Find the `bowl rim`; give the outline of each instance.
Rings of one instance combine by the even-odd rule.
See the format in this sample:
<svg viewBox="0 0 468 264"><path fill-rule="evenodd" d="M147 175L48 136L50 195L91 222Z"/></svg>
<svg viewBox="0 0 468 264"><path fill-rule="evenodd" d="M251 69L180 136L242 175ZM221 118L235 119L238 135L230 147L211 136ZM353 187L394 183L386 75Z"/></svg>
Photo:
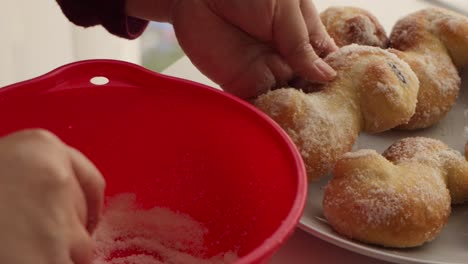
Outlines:
<svg viewBox="0 0 468 264"><path fill-rule="evenodd" d="M282 244L291 236L298 224L304 210L307 196L308 183L306 169L302 158L297 147L285 131L271 118L253 105L242 99L226 92L204 84L189 80L167 75L149 70L141 66L128 62L110 59L90 59L73 62L59 67L49 72L34 78L9 85L0 89L0 98L16 92L37 92L37 89L23 89L26 87L34 87L36 84L50 81L67 72L82 68L91 66L95 67L101 65L107 67L112 66L125 67L145 73L155 78L170 80L198 88L225 98L232 101L258 117L266 126L271 128L272 132L276 133L285 145L294 163L294 167L296 171L296 193L291 207L287 215L281 222L279 227L259 245L247 254L238 258L234 263L238 264L257 263L269 259ZM54 82L58 86L60 83Z"/></svg>

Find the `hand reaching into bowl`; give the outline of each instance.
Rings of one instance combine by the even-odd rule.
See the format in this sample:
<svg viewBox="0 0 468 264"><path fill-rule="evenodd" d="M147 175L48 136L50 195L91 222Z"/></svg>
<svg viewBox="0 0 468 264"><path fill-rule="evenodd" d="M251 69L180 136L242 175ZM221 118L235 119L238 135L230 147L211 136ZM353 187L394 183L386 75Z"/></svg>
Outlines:
<svg viewBox="0 0 468 264"><path fill-rule="evenodd" d="M326 31L311 0L232 0L228 1L218 0L137 0L115 1L115 6L109 6L108 1L85 1L57 0L65 14L70 20L79 25L86 26L101 24L114 34L128 38L136 38L143 30L146 22L135 18L172 23L181 46L193 63L206 75L221 86L224 90L243 98L254 97L267 91L272 88L284 86L296 75L305 80L324 83L334 78L336 72L320 58L338 49Z"/></svg>
<svg viewBox="0 0 468 264"><path fill-rule="evenodd" d="M0 220L0 232L2 236L0 243L0 263L33 263L90 264L92 257L93 244L90 234L94 229L100 214L103 197L104 181L98 170L78 151L66 145L51 133L41 130L26 130L9 135L0 139L0 205L2 216Z"/></svg>

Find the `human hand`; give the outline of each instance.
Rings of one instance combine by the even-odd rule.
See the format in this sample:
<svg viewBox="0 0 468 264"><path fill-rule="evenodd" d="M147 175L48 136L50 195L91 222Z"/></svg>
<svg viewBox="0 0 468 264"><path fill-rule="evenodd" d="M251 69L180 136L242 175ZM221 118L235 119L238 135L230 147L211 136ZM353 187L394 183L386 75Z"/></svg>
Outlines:
<svg viewBox="0 0 468 264"><path fill-rule="evenodd" d="M312 0L126 0L126 11L129 15L149 20L167 21L173 24L180 44L195 66L225 90L243 98L252 98L273 88L284 86L294 77L314 82L327 82L335 76L335 71L319 58L337 49L337 47L324 28Z"/></svg>
<svg viewBox="0 0 468 264"><path fill-rule="evenodd" d="M76 150L66 145L51 133L43 130L26 130L6 136L0 139L0 211L2 215L0 219L0 263L19 264L33 263L38 264L90 264L93 256L93 244L90 234L96 226L100 213L103 200L104 181L100 173L86 157Z"/></svg>
<svg viewBox="0 0 468 264"><path fill-rule="evenodd" d="M244 98L254 97L272 88L286 85L296 74L309 81L326 82L332 79L336 75L335 71L320 58L337 49L336 45L326 32L311 0L184 0L180 1L176 0L172 8L172 15L171 19L180 44L193 63L205 74L227 91Z"/></svg>

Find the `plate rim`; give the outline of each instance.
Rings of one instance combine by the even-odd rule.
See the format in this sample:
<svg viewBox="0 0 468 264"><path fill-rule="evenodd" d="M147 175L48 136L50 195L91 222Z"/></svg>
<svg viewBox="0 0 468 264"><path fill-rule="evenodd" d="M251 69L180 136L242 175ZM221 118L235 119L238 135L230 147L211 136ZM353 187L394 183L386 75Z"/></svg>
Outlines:
<svg viewBox="0 0 468 264"><path fill-rule="evenodd" d="M402 256L384 252L378 249L369 248L368 246L357 243L344 238L337 234L333 235L327 232L312 227L304 222L304 215L300 220L298 224L299 228L307 233L312 235L326 242L361 255L367 256L372 258L387 261L392 263L409 264L465 264L460 262L449 262L433 261L423 260L415 258Z"/></svg>
<svg viewBox="0 0 468 264"><path fill-rule="evenodd" d="M309 201L310 197L310 191L314 188L323 188L333 176L329 175L314 182L309 182L309 188L308 199L305 206L304 212L298 224L298 228L311 235L321 240L334 245L340 248L362 255L372 258L394 263L407 264L464 264L468 262L451 262L436 260L429 260L399 255L384 251L377 248L373 248L366 244L348 239L340 235L331 229L331 233L310 225L305 221L318 221L315 216L305 217L307 210L311 205ZM449 114L458 112L457 105L463 106L463 111L468 110L468 66L459 71L462 82L460 85L460 93L450 112L447 116L436 125L430 128L437 135L430 133L430 135L419 135L419 133L410 136L419 136L435 138L446 137L446 135L442 134L437 130L437 126L444 126L443 122L464 122L464 128L468 127L468 112L463 113L463 120L449 119ZM462 139L465 143L468 139L468 131L464 131ZM358 147L357 149L370 148L366 146L360 147L357 140L354 145ZM324 199L321 193L319 197L314 198ZM421 130L418 132L426 132L431 130ZM385 144L385 149L391 144ZM464 203L463 206L468 206L468 203ZM447 135L450 138L454 135ZM443 140L446 144L451 145L448 143ZM459 150L462 154L464 152ZM321 208L319 210L323 212Z"/></svg>

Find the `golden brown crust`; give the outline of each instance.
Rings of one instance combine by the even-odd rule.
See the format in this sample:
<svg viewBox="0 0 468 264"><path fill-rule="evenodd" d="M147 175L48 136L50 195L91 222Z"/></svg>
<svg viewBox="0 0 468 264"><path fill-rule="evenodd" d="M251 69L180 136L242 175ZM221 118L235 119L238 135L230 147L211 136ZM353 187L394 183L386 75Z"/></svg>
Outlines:
<svg viewBox="0 0 468 264"><path fill-rule="evenodd" d="M462 203L468 199L468 162L459 154L440 141L428 138L416 137L403 139L395 143L384 152L383 156L371 150L363 150L343 155L338 161L334 170L334 176L325 189L323 204L324 214L333 228L339 233L356 240L388 247L415 247L432 240L437 236L446 223L450 214L450 203Z"/></svg>
<svg viewBox="0 0 468 264"><path fill-rule="evenodd" d="M334 163L339 156L351 149L356 139L359 125L359 119L354 122L347 122L347 120L357 118L351 113L344 112L336 108L336 104L329 104L327 92L323 92L322 96L309 96L299 90L291 88L287 88L274 91L258 98L255 105L275 120L288 134L298 147L304 160L308 174L310 179L315 179L319 175L325 175L330 172ZM340 144L335 144L335 142L340 142Z"/></svg>
<svg viewBox="0 0 468 264"><path fill-rule="evenodd" d="M398 56L409 64L419 78L420 84L417 107L413 117L408 123L397 127L401 129L413 130L431 126L444 118L453 106L459 93L460 79L457 69L468 63L468 18L448 10L437 8L428 8L408 15L399 20L394 27L388 42L382 27L376 18L367 11L359 8L349 7L332 7L321 13L321 19L329 33L335 40L338 45L343 45L354 43L384 47L390 46ZM396 50L403 51L399 54Z"/></svg>
<svg viewBox="0 0 468 264"><path fill-rule="evenodd" d="M428 8L408 15L398 21L393 28L390 38L390 46L403 51L415 51L419 52L428 50L448 53L455 64L460 67L468 63L468 56L467 52L468 40L468 18L458 13L449 10L438 8Z"/></svg>
<svg viewBox="0 0 468 264"><path fill-rule="evenodd" d="M402 161L406 161L415 159L419 159L420 162L427 161L435 165L440 166L435 161L430 159L436 154L449 149L447 145L441 141L429 138L419 137L412 137L399 140L387 148L382 154L383 157L395 164L396 164Z"/></svg>
<svg viewBox="0 0 468 264"><path fill-rule="evenodd" d="M325 59L338 73L336 79L324 86L322 91L308 94L292 88L285 88L271 91L259 97L254 103L257 107L274 119L289 135L298 147L305 162L308 174L310 180L315 180L329 173L337 159L345 152L350 151L360 131L378 132L390 129L400 124L407 122L414 112L416 102L418 83L417 78L408 65L393 54L376 47L352 45L342 48Z"/></svg>
<svg viewBox="0 0 468 264"><path fill-rule="evenodd" d="M458 72L447 53L433 52L427 52L423 54L416 54L412 52L399 52L399 56L410 65L417 75L420 82L420 86L418 96L418 101L415 113L411 120L406 124L399 126L400 129L407 129L411 130L429 127L444 118L451 109L458 96L461 82Z"/></svg>
<svg viewBox="0 0 468 264"><path fill-rule="evenodd" d="M395 164L410 161L416 161L427 166L432 166L443 170L447 173L443 173L446 183L452 198L452 203L457 204L463 203L468 200L468 162L457 152L451 149L441 141L433 139L421 137L414 137L400 140L388 148L383 154L383 156Z"/></svg>
<svg viewBox="0 0 468 264"><path fill-rule="evenodd" d="M340 47L352 44L356 44L380 47L382 48L386 48L388 44L388 38L382 25L378 22L377 18L367 11L363 9L354 7L330 7L321 13L320 16L321 20L330 36L334 39L336 44Z"/></svg>
<svg viewBox="0 0 468 264"><path fill-rule="evenodd" d="M457 68L453 61L457 62L460 66L468 62L467 58L468 48L468 18L446 10L434 8L430 8L410 14L397 22L390 36L390 47L402 51L400 57L410 64L420 80L420 87L416 112L412 119L400 129L416 129L429 127L445 117L452 107L458 95L460 86L460 79Z"/></svg>
<svg viewBox="0 0 468 264"><path fill-rule="evenodd" d="M468 143L466 143L465 146L464 151L466 160L467 158L468 160Z"/></svg>

